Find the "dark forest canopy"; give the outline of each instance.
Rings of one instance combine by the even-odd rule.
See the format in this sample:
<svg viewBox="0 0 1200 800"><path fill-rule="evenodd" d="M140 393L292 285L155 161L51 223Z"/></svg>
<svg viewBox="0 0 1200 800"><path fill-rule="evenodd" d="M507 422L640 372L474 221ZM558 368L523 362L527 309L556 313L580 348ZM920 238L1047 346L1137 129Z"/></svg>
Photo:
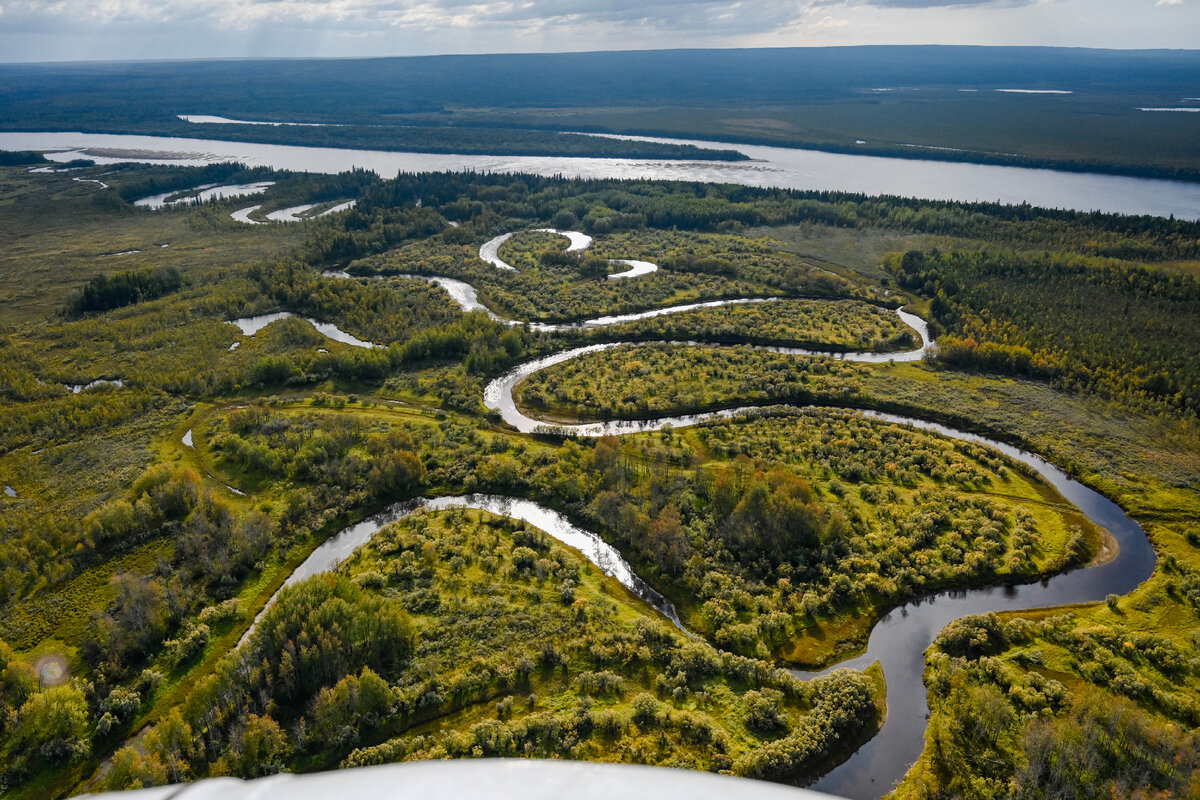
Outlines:
<svg viewBox="0 0 1200 800"><path fill-rule="evenodd" d="M794 48L436 56L365 59L240 60L26 65L0 65L0 81L28 81L17 92L22 99L51 104L81 88L101 88L108 97L151 97L183 114L263 112L278 120L285 113L302 113L306 121L347 122L366 121L368 115L434 110L461 105L554 107L573 105L754 102L771 103L812 99L813 92L833 95L843 91L898 86L945 86L984 88L1066 86L1075 90L1169 93L1192 91L1194 75L1200 68L1200 51L1118 51L1037 47L873 46L848 48ZM257 75L254 93L246 92L246 75ZM197 108L200 103L217 103L220 108ZM162 97L168 87L173 100Z"/></svg>
<svg viewBox="0 0 1200 800"><path fill-rule="evenodd" d="M40 153L29 151L4 151L0 150L0 166L11 166L34 165L46 164L51 163Z"/></svg>
<svg viewBox="0 0 1200 800"><path fill-rule="evenodd" d="M78 315L86 312L109 310L160 297L178 289L183 285L183 276L174 266L116 273L109 275L97 275L82 288L69 307L69 314Z"/></svg>
<svg viewBox="0 0 1200 800"><path fill-rule="evenodd" d="M578 155L733 159L732 152L685 150L669 145L581 139L561 131L625 133L805 147L842 152L1047 167L1195 179L1200 175L1200 143L1193 114L1145 114L1140 107L1174 107L1195 94L1200 58L1196 51L1114 51L1058 48L996 48L941 46L650 51L325 60L277 60L24 65L0 65L0 129L134 133L430 152ZM187 123L178 115L219 115L238 120L337 124L344 127L282 127ZM996 91L1013 87L1066 92L1040 96Z"/></svg>

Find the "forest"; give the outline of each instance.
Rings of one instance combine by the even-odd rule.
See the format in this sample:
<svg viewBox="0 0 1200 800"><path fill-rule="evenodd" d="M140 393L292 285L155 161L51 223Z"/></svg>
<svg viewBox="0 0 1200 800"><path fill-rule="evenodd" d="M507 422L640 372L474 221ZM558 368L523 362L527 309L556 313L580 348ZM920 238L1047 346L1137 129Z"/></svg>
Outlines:
<svg viewBox="0 0 1200 800"><path fill-rule="evenodd" d="M1077 48L902 46L773 48L491 55L361 59L268 59L165 63L0 65L0 128L16 131L48 130L123 133L430 152L738 159L737 142L900 158L933 159L1192 180L1200 178L1200 146L1192 114L1148 114L1141 107L1172 107L1195 95L1196 53L1178 50L1100 50ZM563 132L628 134L731 143L711 149L574 136ZM177 115L216 115L254 122L305 122L307 126L284 126L186 123ZM1064 93L1046 96L1007 94L997 89L1026 86ZM247 76L254 76L255 92L245 91Z"/></svg>
<svg viewBox="0 0 1200 800"><path fill-rule="evenodd" d="M1050 785L1063 797L1194 796L1200 777L1194 746L1200 727L1200 435L1194 369L1200 224L1178 220L715 185L489 174L303 175L219 167L95 166L37 174L22 155L0 173L0 600L0 796L37 799L227 775L246 777L425 759L521 756L668 765L805 785L850 759L860 743L887 734L886 669L836 669L892 610L940 591L1029 584L1114 559L1111 537L1030 466L990 446L859 413L877 409L950 424L1036 453L1114 501L1143 528L1158 558L1152 577L1131 592L1065 607L954 620L924 655L930 717L920 758L894 789L894 798L1033 797ZM337 533L403 504L479 493L532 502L595 534L676 611L681 628L612 573L532 523L500 513L452 508L394 516L337 568L291 584L288 578ZM150 195L249 181L273 183L253 200L267 208L356 199L355 208L327 217L252 226L231 219L246 197L146 208L133 202ZM516 406L546 424L529 434L513 429L490 398L496 379L533 360L604 344L532 372L512 392ZM892 360L920 343L896 308L925 317L938 340L936 358ZM718 305L613 324L542 326L704 302ZM653 261L655 273L609 281L608 258ZM571 433L573 422L616 419L647 423L595 436ZM466 311L433 277L469 283L483 309ZM747 407L753 412L654 427L663 416ZM595 241L577 257L548 228L586 231ZM510 232L499 252L515 272L482 261L480 246ZM230 323L269 313L280 316L257 330ZM840 358L771 351L772 346L836 352ZM870 254L846 258L846 242L872 243ZM800 681L790 669L829 669L824 676Z"/></svg>
<svg viewBox="0 0 1200 800"><path fill-rule="evenodd" d="M1194 274L1170 274L1150 268L1128 266L1130 252L1115 247L1107 257L1057 253L1029 254L994 252L931 254L910 251L885 263L902 287L914 288L934 298L930 308L936 322L948 333L940 341L942 361L956 366L1045 378L1056 384L1084 391L1152 397L1193 413L1200 411L1200 363L1189 355L1200 351L1200 283Z"/></svg>
<svg viewBox="0 0 1200 800"><path fill-rule="evenodd" d="M175 779L207 774L262 774L293 765L371 764L404 759L510 755L594 758L615 751L630 760L780 778L801 772L840 736L858 737L874 723L876 684L864 674L845 672L805 685L767 663L713 651L657 623L612 594L612 587L576 556L536 531L495 518L468 518L457 512L444 512L388 527L336 575L309 581L285 592L262 620L254 645L226 658L188 700L183 714L170 716L151 730L147 754L128 747L115 755L111 786L125 787L131 777L167 775ZM200 739L177 738L180 731L206 731Z"/></svg>

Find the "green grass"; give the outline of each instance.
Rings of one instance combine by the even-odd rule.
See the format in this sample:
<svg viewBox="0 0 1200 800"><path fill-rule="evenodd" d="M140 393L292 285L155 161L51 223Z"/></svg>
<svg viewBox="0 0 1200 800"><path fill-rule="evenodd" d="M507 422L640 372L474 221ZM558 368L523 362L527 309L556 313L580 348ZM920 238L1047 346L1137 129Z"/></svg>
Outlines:
<svg viewBox="0 0 1200 800"><path fill-rule="evenodd" d="M747 236L764 237L776 247L815 261L834 270L849 270L863 278L875 281L890 277L880 266L888 252L901 252L913 249L945 248L957 245L974 245L971 241L927 234L915 234L902 231L866 228L846 229L810 223L796 225L760 227L748 229Z"/></svg>
<svg viewBox="0 0 1200 800"><path fill-rule="evenodd" d="M732 235L684 233L642 229L601 234L584 253L587 257L636 259L659 263L660 271L637 278L613 281L580 273L578 265L541 265L541 253L561 253L565 248L564 238L548 234L521 233L502 246L500 255L519 267L518 272L500 270L477 259L478 245L453 245L432 239L354 262L348 269L354 274L427 274L447 276L467 281L477 288L480 301L498 313L515 319L535 321L567 321L706 300L757 296L852 297L878 302L885 300L882 290L843 278L790 253L775 249L764 239Z"/></svg>
<svg viewBox="0 0 1200 800"><path fill-rule="evenodd" d="M920 343L919 335L902 322L893 310L854 300L833 301L784 299L775 302L725 306L667 315L599 329L595 337L613 341L648 340L726 342L802 347L835 352L860 351L890 352L915 349Z"/></svg>
<svg viewBox="0 0 1200 800"><path fill-rule="evenodd" d="M28 174L25 168L0 168L0 304L5 308L4 328L50 318L65 306L72 293L97 274L154 267L176 267L191 281L200 282L243 270L247 265L269 258L304 241L305 232L300 225L247 226L228 219L228 208L146 211L122 207L113 190L101 189L97 184L74 182L73 177L104 179L102 167L61 174ZM141 250L127 255L105 255L129 250ZM94 202L99 195L105 198L103 203Z"/></svg>

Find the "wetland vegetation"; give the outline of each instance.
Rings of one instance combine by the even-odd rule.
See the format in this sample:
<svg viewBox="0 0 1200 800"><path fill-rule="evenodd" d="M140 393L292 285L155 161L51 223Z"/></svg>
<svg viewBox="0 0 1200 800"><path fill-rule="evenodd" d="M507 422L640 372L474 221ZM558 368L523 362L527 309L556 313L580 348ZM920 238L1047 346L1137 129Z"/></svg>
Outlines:
<svg viewBox="0 0 1200 800"><path fill-rule="evenodd" d="M1106 535L1034 472L991 448L856 414L853 409L886 409L977 431L1041 454L1116 502L1144 527L1160 559L1153 576L1131 594L1095 604L954 621L925 656L931 715L924 754L896 791L896 797L1026 797L1051 784L1069 798L1148 787L1171 798L1195 794L1200 676L1200 436L1192 361L1200 323L1199 226L1184 221L719 186L489 175L313 176L145 166L81 166L69 173L28 173L28 165L0 167L0 482L15 492L0 499L0 794L24 799L223 775L246 776L440 757L537 756L664 764L805 784L846 759L881 726L887 677L877 667L800 682L785 667L821 667L862 649L873 624L897 604L941 590L1027 582L1113 555ZM690 637L582 556L524 521L462 508L421 513L387 526L337 569L283 588L243 646L237 642L299 564L334 533L399 500L473 492L534 500L599 534L677 608ZM148 210L131 205L141 196L245 178L276 181L261 197L270 208L354 198L354 209L301 223L248 226L229 218L241 198ZM537 371L517 387L517 400L548 429L518 434L485 405L485 387L516 364L596 342L628 342ZM859 363L770 352L751 344L889 353L916 343L893 309L902 304L928 318L940 335L938 358L914 363ZM750 405L770 408L689 427L596 438L564 436L552 423L580 419L645 418ZM773 299L587 328L525 326L737 298ZM463 311L440 286L408 275L465 280L488 310ZM608 258L647 259L661 269L634 279L606 280ZM596 242L576 259L546 227L585 230ZM479 245L510 230L504 272L478 258ZM229 320L280 311L294 313L246 337ZM378 348L330 340L299 316L331 323Z"/></svg>

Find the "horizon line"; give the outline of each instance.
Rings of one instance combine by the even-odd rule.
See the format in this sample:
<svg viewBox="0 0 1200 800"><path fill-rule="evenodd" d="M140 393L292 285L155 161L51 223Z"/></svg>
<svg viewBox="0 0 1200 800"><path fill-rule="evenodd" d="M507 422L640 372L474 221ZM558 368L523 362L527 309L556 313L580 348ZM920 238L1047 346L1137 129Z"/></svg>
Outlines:
<svg viewBox="0 0 1200 800"><path fill-rule="evenodd" d="M738 52L794 50L799 51L833 50L932 49L987 50L1057 50L1083 52L1108 53L1200 54L1200 48L1095 47L1076 45L997 45L928 43L920 44L795 45L744 47L706 47L595 49L550 51L501 51L481 53L454 52L411 55L343 56L302 55L298 56L205 56L166 58L124 59L76 59L0 61L0 66L29 66L147 64L212 62L279 61L370 61L448 58L480 58L504 56L551 56L596 55L631 53Z"/></svg>

